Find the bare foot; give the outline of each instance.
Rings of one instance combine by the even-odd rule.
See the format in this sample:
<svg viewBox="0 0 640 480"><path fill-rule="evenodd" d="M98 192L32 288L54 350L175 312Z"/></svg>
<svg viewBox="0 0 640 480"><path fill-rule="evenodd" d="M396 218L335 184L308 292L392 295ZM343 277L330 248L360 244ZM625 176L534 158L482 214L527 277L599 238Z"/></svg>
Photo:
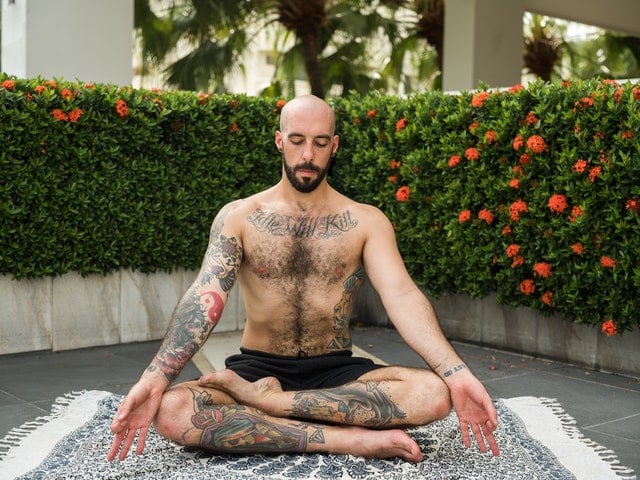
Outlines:
<svg viewBox="0 0 640 480"><path fill-rule="evenodd" d="M225 369L202 376L198 381L199 386L214 388L225 392L232 396L239 404L256 408L266 413L276 416L286 416L282 409L283 405L283 391L280 382L274 377L266 377L254 382L247 381L231 370Z"/></svg>
<svg viewBox="0 0 640 480"><path fill-rule="evenodd" d="M348 454L369 458L388 458L399 457L407 461L416 463L423 460L423 456L417 443L404 431L399 429L389 430L370 430L365 428L348 426L338 430L344 430L337 434L339 438L335 439L335 446L337 450L331 453ZM330 433L326 431L327 437L327 445L331 445Z"/></svg>

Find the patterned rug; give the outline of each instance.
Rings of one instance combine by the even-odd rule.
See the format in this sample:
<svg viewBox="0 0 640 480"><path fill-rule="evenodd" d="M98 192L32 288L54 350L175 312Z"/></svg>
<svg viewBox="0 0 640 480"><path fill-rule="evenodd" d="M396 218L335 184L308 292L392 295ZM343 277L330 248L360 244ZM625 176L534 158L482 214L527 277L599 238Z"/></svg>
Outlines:
<svg viewBox="0 0 640 480"><path fill-rule="evenodd" d="M89 391L69 394L55 403L51 415L16 428L0 441L0 475L2 479L195 479L363 479L383 478L387 480L414 479L469 479L480 480L525 479L599 479L636 479L633 471L620 465L612 452L585 439L575 427L573 421L554 400L530 397L496 400L501 424L495 435L503 453L498 457L481 453L475 448L465 449L462 445L455 414L430 426L408 431L421 447L426 460L416 465L398 459L373 460L344 455L298 454L238 456L210 454L177 446L150 431L145 452L140 456L131 455L123 462L107 462L106 454L113 438L108 428L122 396L107 392Z"/></svg>

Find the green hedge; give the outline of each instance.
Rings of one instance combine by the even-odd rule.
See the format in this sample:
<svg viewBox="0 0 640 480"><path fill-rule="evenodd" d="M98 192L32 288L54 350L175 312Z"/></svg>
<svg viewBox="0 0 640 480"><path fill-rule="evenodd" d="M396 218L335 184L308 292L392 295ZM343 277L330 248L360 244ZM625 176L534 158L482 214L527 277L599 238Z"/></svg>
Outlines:
<svg viewBox="0 0 640 480"><path fill-rule="evenodd" d="M556 85L534 84L526 88L449 95L429 93L404 99L379 95L351 96L334 100L341 145L329 182L355 199L382 207L394 223L402 253L413 278L431 294L464 293L480 297L496 291L501 302L514 306L527 306L549 314L557 312L580 323L600 325L609 333L638 326L640 274L640 87L596 81ZM275 99L140 90L0 76L0 137L3 141L0 156L0 271L19 278L68 273L106 273L122 268L150 271L198 267L207 242L208 228L216 211L227 201L256 192L278 181L281 162L272 142L283 101Z"/></svg>

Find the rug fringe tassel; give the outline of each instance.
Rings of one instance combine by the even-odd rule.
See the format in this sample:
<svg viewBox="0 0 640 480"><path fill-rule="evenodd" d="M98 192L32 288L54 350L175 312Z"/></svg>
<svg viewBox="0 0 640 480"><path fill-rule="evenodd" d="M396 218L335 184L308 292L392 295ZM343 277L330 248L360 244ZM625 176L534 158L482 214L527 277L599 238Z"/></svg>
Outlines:
<svg viewBox="0 0 640 480"><path fill-rule="evenodd" d="M22 441L39 428L54 419L59 417L70 404L76 399L80 397L88 391L83 390L81 391L73 391L55 399L49 415L41 416L30 422L24 424L9 431L4 437L0 439L0 462L8 455L12 448L18 447Z"/></svg>
<svg viewBox="0 0 640 480"><path fill-rule="evenodd" d="M620 465L619 460L614 451L607 448L586 437L576 426L576 420L568 414L566 412L557 399L540 397L540 400L543 405L549 408L552 412L560 421L563 431L571 438L579 441L593 450L602 460L608 464L617 476L624 480L636 480L637 478L634 472L631 468Z"/></svg>

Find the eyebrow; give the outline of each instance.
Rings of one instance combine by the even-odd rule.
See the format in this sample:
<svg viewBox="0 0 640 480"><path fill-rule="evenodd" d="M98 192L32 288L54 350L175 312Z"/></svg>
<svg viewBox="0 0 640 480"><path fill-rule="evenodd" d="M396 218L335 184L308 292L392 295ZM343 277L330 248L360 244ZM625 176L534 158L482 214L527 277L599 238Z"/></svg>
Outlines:
<svg viewBox="0 0 640 480"><path fill-rule="evenodd" d="M321 134L314 137L312 138L317 139L322 139L331 140L332 136L328 134ZM289 137L305 137L305 135L301 133L297 132L292 132L287 135Z"/></svg>

